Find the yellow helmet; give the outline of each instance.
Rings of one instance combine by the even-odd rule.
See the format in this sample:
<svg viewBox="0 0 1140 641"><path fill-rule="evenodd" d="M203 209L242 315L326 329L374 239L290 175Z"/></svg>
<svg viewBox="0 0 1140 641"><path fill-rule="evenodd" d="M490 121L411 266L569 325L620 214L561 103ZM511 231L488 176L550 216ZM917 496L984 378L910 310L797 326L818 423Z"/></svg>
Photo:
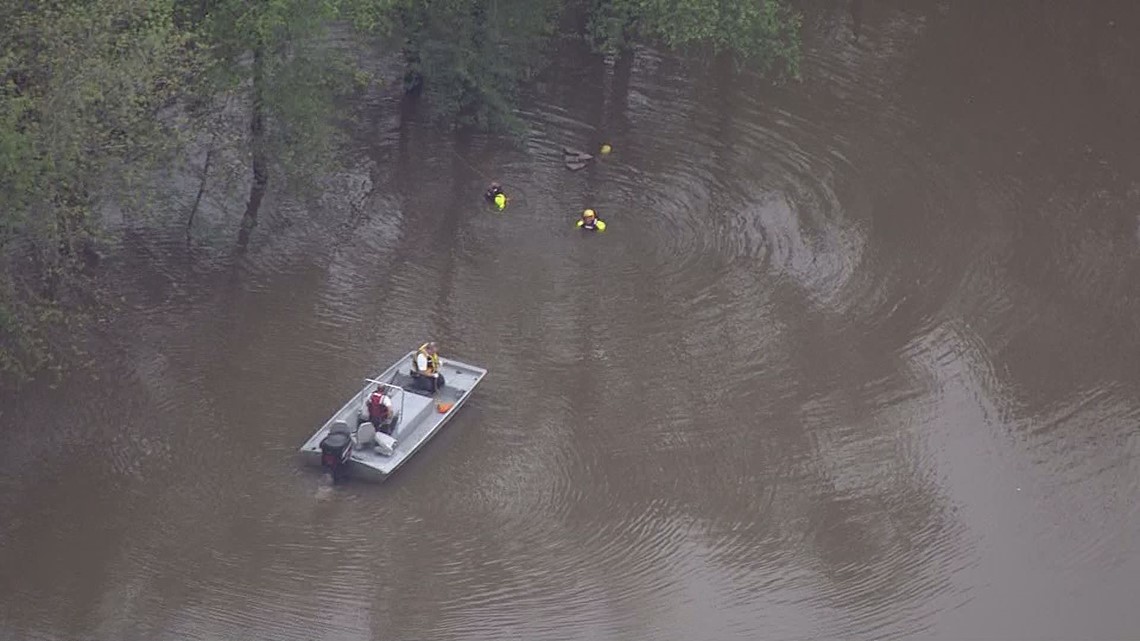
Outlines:
<svg viewBox="0 0 1140 641"><path fill-rule="evenodd" d="M596 217L594 210L590 209L586 209L583 213L583 217L586 218L592 218Z"/></svg>

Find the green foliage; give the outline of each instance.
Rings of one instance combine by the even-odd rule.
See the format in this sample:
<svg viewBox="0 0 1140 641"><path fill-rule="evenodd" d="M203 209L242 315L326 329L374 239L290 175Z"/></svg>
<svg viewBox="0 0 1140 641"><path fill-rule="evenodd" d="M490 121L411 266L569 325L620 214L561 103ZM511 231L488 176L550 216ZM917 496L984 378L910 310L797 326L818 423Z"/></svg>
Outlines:
<svg viewBox="0 0 1140 641"><path fill-rule="evenodd" d="M340 17L348 21L358 33L373 33L389 35L394 25L393 16L398 0L344 0L338 8Z"/></svg>
<svg viewBox="0 0 1140 641"><path fill-rule="evenodd" d="M553 0L392 0L390 29L401 41L408 72L409 86L423 82L423 92L432 110L441 121L484 129L512 130L519 124L513 112L519 85L534 75L546 64L545 50L550 41L561 3Z"/></svg>
<svg viewBox="0 0 1140 641"><path fill-rule="evenodd" d="M182 35L172 25L169 1L148 0L52 1L6 6L0 28L2 74L0 89L0 197L6 205L0 213L0 371L22 378L51 360L53 339L78 317L76 304L89 301L90 284L83 269L95 259L97 238L96 206L102 197L120 192L146 168L158 165L175 146L171 123L158 115L179 93L185 70L192 67Z"/></svg>
<svg viewBox="0 0 1140 641"><path fill-rule="evenodd" d="M589 33L604 51L627 47L633 39L642 38L681 50L709 49L715 54L726 52L734 54L741 62L762 72L798 76L800 16L780 0L598 0L589 22Z"/></svg>
<svg viewBox="0 0 1140 641"><path fill-rule="evenodd" d="M235 102L251 106L256 99L265 116L264 138L260 141L275 173L286 178L281 184L302 192L308 187L311 176L334 169L341 132L333 118L337 98L351 91L356 76L344 52L329 40L329 25L344 15L374 26L377 19L363 3L339 2L335 0L265 0L257 3L240 0L216 0L202 4L199 0L188 3L195 7L207 6L205 14L195 15L188 8L181 11L197 30L212 62L195 93L203 99L195 113L198 130L212 135L235 124L220 107L226 96L240 98ZM222 131L218 139L245 146L251 143L230 131ZM255 67L252 53L259 52L260 73L254 86ZM242 133L248 133L248 120L242 126Z"/></svg>
<svg viewBox="0 0 1140 641"><path fill-rule="evenodd" d="M369 26L379 26L381 3L345 0L48 0L0 5L0 192L5 206L0 211L0 370L22 378L57 359L59 339L91 300L90 267L98 261L99 212L112 203L127 212L154 206L162 185L155 173L204 140L227 147L238 157L249 154L249 119L234 118L255 94L264 122L261 151L289 186L304 188L306 178L327 167L337 140L333 102L356 79L342 53L327 37L329 25L343 16ZM253 52L260 53L259 81L253 92Z"/></svg>
<svg viewBox="0 0 1140 641"><path fill-rule="evenodd" d="M221 165L215 171L251 185L247 219L271 181L276 189L310 190L316 179L336 169L337 150L346 122L337 101L371 80L349 60L363 52L354 37L364 30L399 49L406 65L408 88L419 88L437 118L449 124L518 132L515 104L520 86L544 67L559 36L588 37L603 50L616 50L640 39L684 51L731 52L739 61L763 72L797 73L799 17L780 0L589 0L398 0L42 0L0 3L0 227L0 371L23 377L59 358L54 346L61 335L68 335L92 300L91 267L97 263L101 213L111 204L128 214L154 209L163 185L157 173L209 149ZM580 9L587 12L587 33L559 33L573 22L558 20Z"/></svg>
<svg viewBox="0 0 1140 641"><path fill-rule="evenodd" d="M510 129L518 123L513 113L519 86L541 69L554 38L557 19L564 10L578 8L578 3L546 0L361 0L373 24L400 39L407 66L407 88L422 88L431 110L442 121L485 129ZM594 0L589 6L586 35L601 51L614 52L642 40L690 54L704 52L732 54L740 64L774 76L798 76L800 17L781 0Z"/></svg>

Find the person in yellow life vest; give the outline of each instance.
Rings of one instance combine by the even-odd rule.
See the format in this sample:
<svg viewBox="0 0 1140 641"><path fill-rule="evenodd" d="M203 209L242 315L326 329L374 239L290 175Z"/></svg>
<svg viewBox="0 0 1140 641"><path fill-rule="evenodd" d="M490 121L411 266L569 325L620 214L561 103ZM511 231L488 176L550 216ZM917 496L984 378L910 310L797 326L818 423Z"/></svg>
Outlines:
<svg viewBox="0 0 1140 641"><path fill-rule="evenodd" d="M444 386L444 378L442 373L440 360L436 343L434 341L425 343L418 348L413 358L411 373L415 382L422 388L434 393Z"/></svg>
<svg viewBox="0 0 1140 641"><path fill-rule="evenodd" d="M606 227L605 222L597 218L596 213L593 209L586 209L576 224L578 228L594 231L604 231Z"/></svg>

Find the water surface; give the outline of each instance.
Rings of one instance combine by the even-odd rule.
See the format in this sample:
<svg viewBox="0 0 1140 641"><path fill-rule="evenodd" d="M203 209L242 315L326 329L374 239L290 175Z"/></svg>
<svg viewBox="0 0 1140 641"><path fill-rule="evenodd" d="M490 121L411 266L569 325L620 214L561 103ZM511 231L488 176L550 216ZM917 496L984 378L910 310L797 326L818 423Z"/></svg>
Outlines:
<svg viewBox="0 0 1140 641"><path fill-rule="evenodd" d="M968 639L1121 639L1140 631L1134 595L1140 586L1138 303L1140 203L1136 10L1116 1L1072 10L1029 3L865 2L853 11L808 7L803 82L782 87L646 51L605 61L570 47L523 104L532 137L522 150L489 138L445 136L392 97L369 106L373 126L354 141L359 207L350 216L278 203L246 257L164 236L124 230L116 268L134 291L95 349L100 365L4 399L0 417L10 444L0 454L0 633L21 639ZM296 461L295 448L370 375L430 336L450 355L490 368L489 376L449 427L384 486L330 486ZM561 146L594 149L604 141L615 151L579 173L561 166ZM513 202L502 215L484 208L479 195L492 177L506 183ZM588 206L610 225L603 235L580 235L572 222Z"/></svg>

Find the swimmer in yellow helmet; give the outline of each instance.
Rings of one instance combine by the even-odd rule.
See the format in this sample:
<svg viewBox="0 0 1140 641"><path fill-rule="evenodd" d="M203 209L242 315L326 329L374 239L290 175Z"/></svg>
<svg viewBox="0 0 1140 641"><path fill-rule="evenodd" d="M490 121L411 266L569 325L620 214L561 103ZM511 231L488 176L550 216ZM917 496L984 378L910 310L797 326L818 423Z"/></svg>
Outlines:
<svg viewBox="0 0 1140 641"><path fill-rule="evenodd" d="M576 224L578 228L594 231L604 231L606 227L605 222L597 218L595 211L592 209L586 209Z"/></svg>
<svg viewBox="0 0 1140 641"><path fill-rule="evenodd" d="M504 210L507 203L507 198L501 186L498 182L492 182L485 194L485 198L490 202L492 202L500 211Z"/></svg>

